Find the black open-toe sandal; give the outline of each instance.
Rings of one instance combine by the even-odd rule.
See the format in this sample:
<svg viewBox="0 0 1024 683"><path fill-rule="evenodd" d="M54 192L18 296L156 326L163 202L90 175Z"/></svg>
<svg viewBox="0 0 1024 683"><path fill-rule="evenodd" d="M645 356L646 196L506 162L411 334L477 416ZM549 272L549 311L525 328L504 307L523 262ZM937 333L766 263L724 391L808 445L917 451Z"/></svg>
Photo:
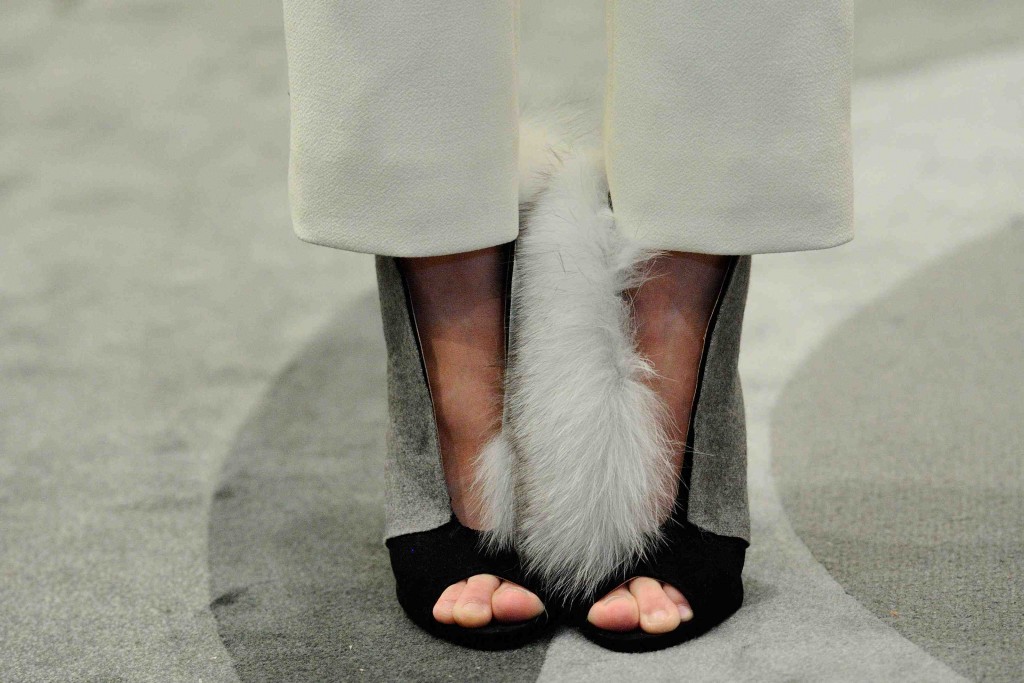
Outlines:
<svg viewBox="0 0 1024 683"><path fill-rule="evenodd" d="M667 633L651 634L638 629L622 632L600 629L587 621L588 603L575 611L575 620L582 634L591 641L607 649L622 652L643 652L663 649L696 638L722 623L741 607L743 599L743 587L741 576L747 542L742 539L717 535L702 530L687 522L674 522L666 532L667 541L650 560L638 563L623 581L611 581L598 594L603 595L635 576L649 577L675 587L686 597L693 611L693 618Z"/></svg>
<svg viewBox="0 0 1024 683"><path fill-rule="evenodd" d="M750 256L734 257L728 269L706 333L686 444L686 455L672 517L662 528L665 541L647 558L638 561L609 578L593 595L603 596L632 577L646 576L673 586L685 596L692 609L694 617L667 634L650 634L638 629L622 633L599 628L586 620L592 600L578 602L573 609L573 621L585 637L604 648L622 652L641 652L662 649L696 638L725 621L743 605L742 572L749 534L745 481L746 450L742 395L737 368L740 335L750 266ZM734 531L735 535L724 535L707 530L701 522ZM707 488L715 483L724 487L716 492Z"/></svg>
<svg viewBox="0 0 1024 683"><path fill-rule="evenodd" d="M477 628L467 628L452 624L443 624L434 619L432 611L437 599L448 586L478 574L491 574L520 585L526 581L520 574L518 557L511 551L493 553L481 551L480 533L465 527L454 516L447 524L429 531L400 535L387 540L399 603L412 621L435 636L463 646L486 650L512 649L537 639L546 633L553 621L547 610L527 621L504 623L493 620L487 625Z"/></svg>
<svg viewBox="0 0 1024 683"><path fill-rule="evenodd" d="M433 605L448 586L477 574L490 574L525 587L545 600L541 590L520 574L518 557L512 550L496 551L486 549L481 533L465 527L454 517L443 471L431 397L411 303L403 276L394 257L377 256L376 269L387 355L389 432L385 472L386 510L385 543L389 551L399 603L410 619L428 633L459 645L488 651L515 648L545 635L556 622L549 610L524 622L503 623L495 621L477 629L437 622L433 616Z"/></svg>

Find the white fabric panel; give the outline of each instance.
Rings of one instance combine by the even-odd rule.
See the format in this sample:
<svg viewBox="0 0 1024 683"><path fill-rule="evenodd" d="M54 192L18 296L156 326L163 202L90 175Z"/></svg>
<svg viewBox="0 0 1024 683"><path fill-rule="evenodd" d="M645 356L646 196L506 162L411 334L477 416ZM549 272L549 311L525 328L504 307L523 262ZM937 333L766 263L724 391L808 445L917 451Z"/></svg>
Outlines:
<svg viewBox="0 0 1024 683"><path fill-rule="evenodd" d="M838 245L852 238L852 166L850 148L850 83L852 75L852 2L848 0L732 0L726 3L697 0L607 0L608 73L605 104L606 167L618 224L634 236L657 248L720 254L746 254L814 249Z"/></svg>
<svg viewBox="0 0 1024 683"><path fill-rule="evenodd" d="M617 222L631 235L656 248L721 254L745 254L826 248L853 238L850 114L852 0L816 0L709 2L698 0L607 0L608 71L604 118L606 163ZM511 241L517 237L518 0L284 0L292 103L291 190L294 229L301 239L343 249L395 256L424 256L468 251Z"/></svg>
<svg viewBox="0 0 1024 683"><path fill-rule="evenodd" d="M290 195L295 233L304 240L342 249L396 256L420 256L467 251L510 241L518 234L517 144L517 0L446 0L439 2L400 0L284 0L291 101Z"/></svg>

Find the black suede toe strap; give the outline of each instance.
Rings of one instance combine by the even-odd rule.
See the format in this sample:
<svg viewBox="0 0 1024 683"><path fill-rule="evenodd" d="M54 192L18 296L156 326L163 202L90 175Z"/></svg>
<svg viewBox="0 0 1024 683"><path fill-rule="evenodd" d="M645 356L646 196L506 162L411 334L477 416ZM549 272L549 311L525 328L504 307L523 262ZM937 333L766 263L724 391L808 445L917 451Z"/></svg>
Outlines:
<svg viewBox="0 0 1024 683"><path fill-rule="evenodd" d="M675 587L685 596L694 612L693 622L717 624L739 608L743 597L742 572L747 544L743 539L716 535L686 524L674 530L669 537L668 546L638 567L638 575L648 576Z"/></svg>
<svg viewBox="0 0 1024 683"><path fill-rule="evenodd" d="M447 586L477 574L492 574L514 580L508 575L516 573L516 556L510 553L484 554L479 548L479 533L462 525L455 519L432 530L396 536L386 541L396 582L396 588L400 598L404 595L411 600L429 603L428 612Z"/></svg>
<svg viewBox="0 0 1024 683"><path fill-rule="evenodd" d="M585 611L581 609L576 614L581 630L586 637L604 647L623 652L640 652L660 649L692 639L717 626L739 609L743 600L742 570L748 543L743 539L712 534L689 524L672 523L665 533L666 542L649 557L629 567L603 587L609 590L631 577L647 576L675 587L685 596L693 611L694 617L669 633L653 635L637 630L626 632L612 632L597 628L585 621Z"/></svg>

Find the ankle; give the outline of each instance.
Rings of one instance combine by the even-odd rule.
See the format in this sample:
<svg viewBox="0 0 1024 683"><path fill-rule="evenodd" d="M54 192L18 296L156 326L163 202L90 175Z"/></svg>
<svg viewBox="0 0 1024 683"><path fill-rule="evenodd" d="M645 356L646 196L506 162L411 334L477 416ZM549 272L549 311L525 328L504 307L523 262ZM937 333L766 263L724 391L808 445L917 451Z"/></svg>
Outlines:
<svg viewBox="0 0 1024 683"><path fill-rule="evenodd" d="M448 440L454 444L484 443L499 430L501 415L501 394L498 388L499 375L484 377L482 372L474 372L442 382L431 389L438 430Z"/></svg>
<svg viewBox="0 0 1024 683"><path fill-rule="evenodd" d="M475 486L475 472L469 467L449 464L445 468L445 477L449 494L452 511L460 523L465 527L476 530L483 530L484 523L483 503ZM458 463L466 462L463 460Z"/></svg>

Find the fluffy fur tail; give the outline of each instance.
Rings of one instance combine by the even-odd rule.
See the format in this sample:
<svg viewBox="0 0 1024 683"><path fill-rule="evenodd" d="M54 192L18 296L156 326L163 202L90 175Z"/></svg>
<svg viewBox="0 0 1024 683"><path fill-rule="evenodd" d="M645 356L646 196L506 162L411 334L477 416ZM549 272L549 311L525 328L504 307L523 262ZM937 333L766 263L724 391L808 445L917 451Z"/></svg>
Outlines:
<svg viewBox="0 0 1024 683"><path fill-rule="evenodd" d="M649 551L659 539L660 515L671 506L674 492L672 449L663 429L663 405L647 383L654 370L636 351L629 309L623 293L641 282L641 265L652 254L618 231L608 204L600 147L548 120L527 117L521 132L521 200L528 209L516 248L516 286L512 301L515 330L507 369L503 436L482 453L477 479L487 502L488 541L494 546L516 545L528 571L540 578L553 595L564 599L592 593L599 583L625 563Z"/></svg>
<svg viewBox="0 0 1024 683"><path fill-rule="evenodd" d="M588 124L583 113L570 108L527 104L521 113L519 125L518 165L520 214L528 222L535 202L550 182L553 173L576 147L587 144L593 145L597 138L593 126ZM507 423L500 433L485 446L476 460L474 486L481 504L480 514L485 532L483 536L485 543L493 549L507 549L515 545L517 504L514 493L515 483L513 473L517 460L512 447Z"/></svg>

